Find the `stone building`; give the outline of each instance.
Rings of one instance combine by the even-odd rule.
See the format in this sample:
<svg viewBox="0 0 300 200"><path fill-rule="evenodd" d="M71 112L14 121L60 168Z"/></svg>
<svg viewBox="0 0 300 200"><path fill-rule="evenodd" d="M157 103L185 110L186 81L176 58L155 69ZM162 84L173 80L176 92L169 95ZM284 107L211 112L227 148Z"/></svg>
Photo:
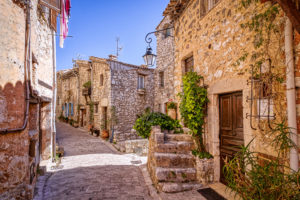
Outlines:
<svg viewBox="0 0 300 200"><path fill-rule="evenodd" d="M154 107L155 111L158 111L163 113L167 113L167 106L168 102L175 100L174 87L174 65L175 67L174 58L174 40L173 26L169 16L165 16L155 30L166 30L161 32L156 33L157 43L157 59L155 71L155 82L154 80L155 88L155 103Z"/></svg>
<svg viewBox="0 0 300 200"><path fill-rule="evenodd" d="M52 10L44 6L37 0L26 1L10 0L4 0L0 2L0 103L0 199L31 199L33 196L33 190L37 176L38 166L41 160L51 158L55 141L54 109L55 105L55 45L56 13Z"/></svg>
<svg viewBox="0 0 300 200"><path fill-rule="evenodd" d="M154 70L141 66L132 65L118 61L115 56L110 55L108 59L94 57L90 57L88 61L75 61L74 68L66 71L58 71L57 76L59 85L58 94L57 116L62 115L76 121L80 127L84 127L88 130L92 124L96 131L109 130L110 135L116 141L121 141L139 138L132 129L136 119L136 115L142 112L148 107L153 109L154 103ZM114 122L114 131L111 130L113 120Z"/></svg>
<svg viewBox="0 0 300 200"><path fill-rule="evenodd" d="M206 131L205 138L207 150L214 156L214 178L216 182L222 180L223 174L221 169L223 164L223 159L227 156L232 157L237 149L229 150L232 145L246 145L257 135L257 139L251 144L251 150L258 152L261 159L272 159L272 156L276 156L276 151L268 146L263 138L259 136L259 123L267 123L266 118L261 117L259 122L253 117L248 115L266 115L260 110L266 110L267 106L264 97L256 101L249 99L253 93L253 89L249 83L251 76L245 69L252 65L252 61L249 57L240 61L239 65L234 65L245 53L254 51L253 42L253 33L241 27L240 24L251 17L254 7L242 10L238 9L240 1L222 0L189 0L177 1L171 0L164 12L164 16L170 18L174 26L175 57L174 84L174 95L182 91L182 78L185 73L189 71L193 71L203 76L205 85L208 87L208 96L209 100L205 130ZM299 103L300 91L299 79L300 59L300 34L296 30L292 32L293 36L292 50L294 53L293 62L295 62L295 79L297 94L297 116L298 128L300 125ZM285 62L286 55L285 50L284 26L283 24L281 38L277 39L271 38L272 44L271 49L281 49L280 54L283 58L278 60L277 66L287 66ZM287 21L284 12L280 10L280 17L276 18L274 23L279 23ZM284 113L293 111L287 109L286 97L284 97L284 101L280 102L280 109L284 109ZM272 60L276 60L278 53L271 50L271 55ZM270 107L271 113L275 111L275 103ZM270 2L262 1L261 9ZM176 102L181 102L178 96ZM286 73L285 67L282 72ZM251 107L250 101L254 102Z"/></svg>

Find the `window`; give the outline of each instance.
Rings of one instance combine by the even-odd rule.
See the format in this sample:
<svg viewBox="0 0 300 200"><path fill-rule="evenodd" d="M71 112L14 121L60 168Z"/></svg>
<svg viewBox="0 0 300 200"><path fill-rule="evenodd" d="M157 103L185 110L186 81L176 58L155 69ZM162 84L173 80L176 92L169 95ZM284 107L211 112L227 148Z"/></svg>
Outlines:
<svg viewBox="0 0 300 200"><path fill-rule="evenodd" d="M104 82L103 78L103 74L101 74L100 77L100 86L103 86Z"/></svg>
<svg viewBox="0 0 300 200"><path fill-rule="evenodd" d="M171 36L171 26L168 26L164 27L165 31L164 29L163 36L165 38L169 38L167 37Z"/></svg>
<svg viewBox="0 0 300 200"><path fill-rule="evenodd" d="M138 89L144 89L145 87L144 81L145 77L144 75L138 75Z"/></svg>
<svg viewBox="0 0 300 200"><path fill-rule="evenodd" d="M163 89L164 85L164 72L162 71L163 72L159 72L159 83L160 87L162 87Z"/></svg>
<svg viewBox="0 0 300 200"><path fill-rule="evenodd" d="M70 103L71 107L71 116L75 115L74 114L73 109L73 103Z"/></svg>
<svg viewBox="0 0 300 200"><path fill-rule="evenodd" d="M201 0L200 9L200 16L202 17L206 15L220 0Z"/></svg>
<svg viewBox="0 0 300 200"><path fill-rule="evenodd" d="M95 104L95 113L98 113L98 104Z"/></svg>
<svg viewBox="0 0 300 200"><path fill-rule="evenodd" d="M194 65L194 61L193 56L192 56L188 58L184 61L185 73L189 72L193 72Z"/></svg>

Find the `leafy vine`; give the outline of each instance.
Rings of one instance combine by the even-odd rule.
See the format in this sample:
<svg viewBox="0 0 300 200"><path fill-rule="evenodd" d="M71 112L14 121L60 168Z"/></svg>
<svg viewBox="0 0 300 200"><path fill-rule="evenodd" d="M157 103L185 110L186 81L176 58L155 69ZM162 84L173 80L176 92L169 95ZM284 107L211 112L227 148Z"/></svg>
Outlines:
<svg viewBox="0 0 300 200"><path fill-rule="evenodd" d="M238 193L244 199L300 199L300 171L292 171L288 164L288 153L292 147L297 148L290 139L291 131L286 122L285 89L282 83L286 80L283 72L286 67L282 62L282 57L283 53L281 48L282 44L282 18L280 18L280 9L278 4L268 2L263 4L260 0L240 0L240 10L247 11L247 9L251 10L250 20L247 20L241 24L242 28L248 31L253 35L252 39L253 51L249 52L245 51L235 64L237 66L248 59L253 70L253 78L262 82L261 86L273 83L271 92L268 87L264 88L273 100L274 106L274 112L278 118L272 122L273 126L272 130L264 126L264 131L260 131L260 135L264 140L263 142L273 148L278 153L276 157L269 156L271 158L263 161L258 152L251 152L250 147L255 138L248 144L244 147L241 147L241 151L231 160L225 159L225 165L223 169L228 186ZM264 68L272 69L264 71ZM274 43L276 40L278 44Z"/></svg>
<svg viewBox="0 0 300 200"><path fill-rule="evenodd" d="M203 140L204 129L206 110L206 106L208 102L207 91L204 87L200 85L203 77L199 75L195 72L187 72L183 78L183 92L178 94L181 98L180 107L180 113L184 123L184 125L188 127L191 131L191 133L195 140L197 144L197 148L198 154L194 150L194 155L199 154L208 155L206 151ZM203 156L206 157L212 157L210 156ZM205 154L202 153L206 152Z"/></svg>

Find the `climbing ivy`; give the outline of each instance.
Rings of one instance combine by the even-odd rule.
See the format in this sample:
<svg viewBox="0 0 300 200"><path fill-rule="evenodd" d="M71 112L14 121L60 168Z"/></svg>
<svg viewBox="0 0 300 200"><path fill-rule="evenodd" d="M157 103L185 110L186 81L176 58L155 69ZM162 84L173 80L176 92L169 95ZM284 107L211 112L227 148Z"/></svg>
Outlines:
<svg viewBox="0 0 300 200"><path fill-rule="evenodd" d="M180 113L184 123L184 125L188 127L191 131L192 136L194 137L197 144L197 150L200 152L206 152L203 140L204 126L205 121L204 120L206 113L206 106L208 102L207 91L204 87L200 85L203 77L199 75L195 72L189 72L184 75L183 80L183 92L179 94L181 99L180 106ZM206 155L208 154L203 154Z"/></svg>
<svg viewBox="0 0 300 200"><path fill-rule="evenodd" d="M90 116L89 114L90 123L93 124L94 118L94 102L92 101L90 101L88 105L89 105L89 107L90 113L89 111Z"/></svg>

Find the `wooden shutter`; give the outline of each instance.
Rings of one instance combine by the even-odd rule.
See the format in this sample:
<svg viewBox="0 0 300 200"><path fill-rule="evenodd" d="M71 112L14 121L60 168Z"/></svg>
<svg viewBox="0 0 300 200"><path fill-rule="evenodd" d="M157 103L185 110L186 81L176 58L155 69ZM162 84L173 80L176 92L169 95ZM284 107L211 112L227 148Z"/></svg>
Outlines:
<svg viewBox="0 0 300 200"><path fill-rule="evenodd" d="M40 4L45 6L48 7L48 8L53 10L57 12L60 12L60 0L39 0L39 2Z"/></svg>
<svg viewBox="0 0 300 200"><path fill-rule="evenodd" d="M56 11L51 9L50 10L50 26L56 33L57 31L57 17L58 15Z"/></svg>
<svg viewBox="0 0 300 200"><path fill-rule="evenodd" d="M188 72L193 72L194 65L194 61L193 56L190 57L185 60L185 73Z"/></svg>
<svg viewBox="0 0 300 200"><path fill-rule="evenodd" d="M71 103L71 116L73 116L73 103Z"/></svg>

